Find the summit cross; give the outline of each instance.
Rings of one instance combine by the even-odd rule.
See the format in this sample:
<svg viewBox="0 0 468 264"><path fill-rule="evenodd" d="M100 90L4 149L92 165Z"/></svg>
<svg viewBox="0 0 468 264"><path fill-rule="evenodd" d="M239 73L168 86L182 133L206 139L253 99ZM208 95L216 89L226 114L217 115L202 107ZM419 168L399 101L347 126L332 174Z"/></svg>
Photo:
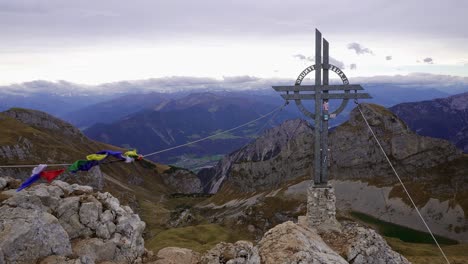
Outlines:
<svg viewBox="0 0 468 264"><path fill-rule="evenodd" d="M315 124L314 143L314 163L313 172L314 186L319 187L323 187L327 186L328 178L328 119L334 118L344 110L350 99L369 99L373 97L366 93L357 93L357 91L364 90L361 85L350 85L348 79L342 70L336 66L329 63L329 44L327 40L323 38L323 62L322 59L322 35L320 31L316 29L315 33L315 64L310 66L303 70L296 80L295 85L291 86L273 86L274 90L286 93L281 95L286 101L294 100L301 112L305 115L313 119ZM329 85L329 71L335 72L340 78L343 83L342 85ZM315 85L301 85L305 76L315 70ZM341 105L335 110L330 113L328 102L334 99L342 99ZM313 113L304 107L301 100L314 100L315 109ZM323 84L322 81L322 71L323 73ZM352 89L355 93L351 93Z"/></svg>

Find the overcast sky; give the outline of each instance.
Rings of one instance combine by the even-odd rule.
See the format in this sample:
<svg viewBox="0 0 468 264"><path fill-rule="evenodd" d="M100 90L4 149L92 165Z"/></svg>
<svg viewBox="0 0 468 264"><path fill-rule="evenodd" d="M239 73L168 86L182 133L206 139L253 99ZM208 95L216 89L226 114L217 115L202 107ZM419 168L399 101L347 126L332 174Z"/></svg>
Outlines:
<svg viewBox="0 0 468 264"><path fill-rule="evenodd" d="M190 0L185 1L177 0L82 0L76 1L54 0L0 0L0 85L35 80L65 80L78 83L89 84L170 76L185 76L217 78L246 75L264 78L294 78L307 66L313 63L314 41L314 29L319 28L330 43L330 51L334 64L341 66L349 77L405 74L417 72L461 76L468 76L468 0L365 0L361 1L265 0Z"/></svg>

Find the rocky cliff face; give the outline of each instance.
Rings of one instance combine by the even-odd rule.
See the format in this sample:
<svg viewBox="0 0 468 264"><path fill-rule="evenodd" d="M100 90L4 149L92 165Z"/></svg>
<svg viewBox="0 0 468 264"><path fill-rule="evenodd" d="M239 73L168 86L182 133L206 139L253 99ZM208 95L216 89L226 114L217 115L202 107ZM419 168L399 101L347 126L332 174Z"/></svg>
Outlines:
<svg viewBox="0 0 468 264"><path fill-rule="evenodd" d="M2 177L3 181L8 182L0 193L3 200L0 207L0 263L33 263L47 257L47 263L92 263L106 261L111 261L117 263L132 263L141 262L145 249L142 234L146 224L127 206L121 206L118 199L107 193L94 192L90 186L70 185L61 181L55 181L50 185L41 184L18 193L13 189L8 190L8 186L14 186L14 179Z"/></svg>
<svg viewBox="0 0 468 264"><path fill-rule="evenodd" d="M440 138L448 140L455 144L457 147L465 152L468 152L468 93L465 93L443 98L426 101L399 104L389 109L407 123L409 127L420 135Z"/></svg>
<svg viewBox="0 0 468 264"><path fill-rule="evenodd" d="M304 121L300 120L291 120L285 122L281 125L268 131L253 143L225 157L212 171L211 179L206 176L202 179L209 182L209 192L214 193L218 191L222 185L245 192L272 189L290 180L310 175L313 168L313 128ZM408 175L446 163L461 157L461 153L453 145L446 141L437 139L419 136L413 132L396 116L382 107L376 105L362 104L363 111L387 153L398 168L403 170ZM330 135L330 173L332 178L339 179L364 179L383 182L388 184L394 182L394 178L388 165L358 111L354 109L351 113L349 121L334 129Z"/></svg>
<svg viewBox="0 0 468 264"><path fill-rule="evenodd" d="M311 134L313 131L306 121L297 119L295 120L289 120L274 128L267 131L260 137L252 143L228 155L217 164L214 169L206 169L199 172L199 175L205 175L201 177L203 185L208 187L204 190L210 193L214 193L218 192L223 184L228 183L246 192L254 191L258 189L263 190L270 189L286 181L303 175L307 175L310 170L310 162L313 158L313 154L311 150L313 146ZM204 174L211 174L209 178ZM290 163L294 160L294 164Z"/></svg>
<svg viewBox="0 0 468 264"><path fill-rule="evenodd" d="M420 136L411 131L403 121L382 106L362 104L362 110L370 125L379 139L385 151L396 167L407 177L425 169L433 168L441 164L445 164L462 156L461 152L450 143L444 140ZM331 159L330 174L336 179L368 179L385 183L393 183L395 179L385 159L364 122L359 112L355 109L351 113L349 121L335 129L330 136ZM438 175L425 175L429 179Z"/></svg>
<svg viewBox="0 0 468 264"><path fill-rule="evenodd" d="M202 193L202 187L200 179L196 175L190 171L183 169L178 169L174 171L169 171L161 175L163 181L166 185L170 187L177 193L189 194L194 193Z"/></svg>

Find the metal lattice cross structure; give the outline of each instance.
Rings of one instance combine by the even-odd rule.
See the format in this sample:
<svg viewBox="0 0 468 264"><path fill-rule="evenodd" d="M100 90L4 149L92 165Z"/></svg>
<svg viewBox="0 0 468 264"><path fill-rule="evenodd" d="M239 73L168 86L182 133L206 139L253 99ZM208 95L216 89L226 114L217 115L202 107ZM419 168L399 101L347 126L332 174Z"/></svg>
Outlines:
<svg viewBox="0 0 468 264"><path fill-rule="evenodd" d="M329 45L327 40L323 38L323 62L322 59L322 35L316 28L315 59L315 64L308 67L299 75L294 86L272 86L277 92L287 92L281 95L285 100L294 100L301 112L305 115L313 119L315 124L314 145L314 168L313 172L314 178L314 185L320 187L328 184L328 119L334 118L344 110L350 99L368 99L373 97L366 93L358 93L357 90L365 90L359 85L350 85L345 73L337 67L329 63ZM333 71L339 76L344 85L329 85L329 71ZM301 85L303 78L308 74L315 70L315 85ZM328 101L332 99L342 99L341 105L336 110L329 113ZM314 100L315 104L315 110L312 114L302 103L302 100ZM322 71L323 73L323 84L322 81ZM354 93L350 92L354 89Z"/></svg>

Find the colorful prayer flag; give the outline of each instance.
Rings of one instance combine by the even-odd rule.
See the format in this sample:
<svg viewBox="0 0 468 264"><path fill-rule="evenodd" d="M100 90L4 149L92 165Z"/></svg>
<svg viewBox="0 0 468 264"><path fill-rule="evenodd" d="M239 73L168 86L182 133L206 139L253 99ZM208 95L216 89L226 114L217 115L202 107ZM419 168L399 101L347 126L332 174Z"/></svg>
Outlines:
<svg viewBox="0 0 468 264"><path fill-rule="evenodd" d="M59 169L61 170L46 171L42 171L40 174L41 177L45 179L49 182L50 182L56 178L58 176L66 170L64 169Z"/></svg>
<svg viewBox="0 0 468 264"><path fill-rule="evenodd" d="M17 192L18 192L31 185L35 182L40 179L40 173L48 166L44 164L41 164L36 167L34 167L32 171L32 176L31 174L30 178L26 179L17 190Z"/></svg>
<svg viewBox="0 0 468 264"><path fill-rule="evenodd" d="M95 154L104 154L112 156L118 159L126 159L122 156L122 152L115 151L109 150L102 150L104 151L100 151Z"/></svg>
<svg viewBox="0 0 468 264"><path fill-rule="evenodd" d="M94 160L99 161L105 159L107 156L107 154L91 154L86 156L87 160Z"/></svg>
<svg viewBox="0 0 468 264"><path fill-rule="evenodd" d="M87 171L93 167L99 164L99 162L94 160L78 160L68 167L68 171L75 173L78 171Z"/></svg>
<svg viewBox="0 0 468 264"><path fill-rule="evenodd" d="M132 157L133 158L137 158L139 156L136 151L137 150L131 150L133 151L128 151L124 153L124 156Z"/></svg>

